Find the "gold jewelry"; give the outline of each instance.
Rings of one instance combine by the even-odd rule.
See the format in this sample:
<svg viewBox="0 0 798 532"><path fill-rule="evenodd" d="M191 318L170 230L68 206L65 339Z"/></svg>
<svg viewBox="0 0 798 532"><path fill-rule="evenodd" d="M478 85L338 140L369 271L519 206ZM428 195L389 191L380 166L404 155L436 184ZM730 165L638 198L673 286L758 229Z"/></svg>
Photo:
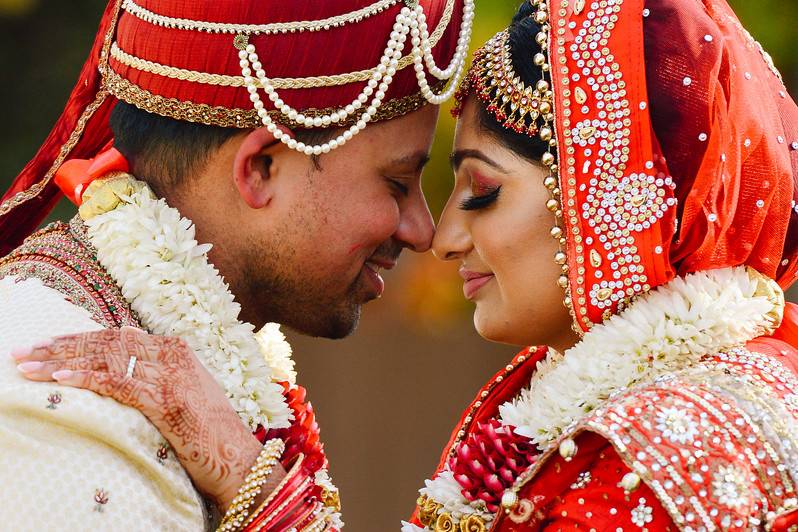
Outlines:
<svg viewBox="0 0 798 532"><path fill-rule="evenodd" d="M262 127L261 119L255 109L230 108L197 103L159 96L149 92L123 78L110 68L106 75L106 85L108 92L117 98L148 112L183 121L230 128L255 128ZM380 121L403 116L420 108L426 101L419 91L409 95L391 100L380 107L375 120ZM278 110L270 110L270 115L292 129L301 127L299 124L283 117ZM307 109L302 112L308 116L315 116L331 112L334 109L324 108L322 109ZM353 117L339 124L341 126L349 126L355 123L357 117ZM21 198L13 205L9 205L8 210L30 198ZM2 216L5 204L0 210Z"/></svg>
<svg viewBox="0 0 798 532"><path fill-rule="evenodd" d="M292 479L296 475L300 469L304 460L304 454L300 453L296 459L296 461L283 479L277 486L249 517L244 523L243 527L249 526L255 519L277 496L281 491Z"/></svg>
<svg viewBox="0 0 798 532"><path fill-rule="evenodd" d="M231 502L217 531L222 532L236 531L243 529L243 524L250 514L249 510L278 461L284 450L285 444L281 439L275 438L265 444L256 462L245 479L236 496Z"/></svg>
<svg viewBox="0 0 798 532"><path fill-rule="evenodd" d="M524 133L532 137L537 135L545 142L549 142L553 136L553 94L548 81L543 77L533 86L528 86L516 73L513 67L508 31L502 31L496 35L481 49L474 55L474 63L465 82L460 90L461 95L458 100L473 91L493 115L507 128L519 133ZM542 74L550 69L545 55L542 51L534 56L533 60L541 69Z"/></svg>

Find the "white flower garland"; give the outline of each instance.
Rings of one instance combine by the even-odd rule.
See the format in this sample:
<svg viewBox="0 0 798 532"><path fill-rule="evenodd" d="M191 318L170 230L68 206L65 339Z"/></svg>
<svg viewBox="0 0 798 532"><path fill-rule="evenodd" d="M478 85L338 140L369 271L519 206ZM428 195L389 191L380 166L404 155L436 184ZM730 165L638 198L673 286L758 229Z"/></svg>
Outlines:
<svg viewBox="0 0 798 532"><path fill-rule="evenodd" d="M528 437L542 450L563 433L564 429L601 405L613 392L696 363L704 356L748 341L761 334L772 325L768 317L775 305L765 296L756 294L761 281L749 275L744 266L700 272L676 279L640 298L626 311L595 327L577 344L562 355L553 354L540 362L528 388L524 389L514 400L499 406L500 421L504 424L515 426L517 434Z"/></svg>
<svg viewBox="0 0 798 532"><path fill-rule="evenodd" d="M162 199L156 199L149 188L138 183L127 194L117 192L120 203L107 212L92 217L86 221L89 239L96 248L98 260L120 286L122 294L151 333L182 337L225 391L237 413L249 427L282 428L289 426L292 414L275 379L294 379L293 364L290 360L291 350L277 325L267 325L256 338L253 325L239 321L240 307L217 271L206 258L211 245L196 243L194 225Z"/></svg>
<svg viewBox="0 0 798 532"><path fill-rule="evenodd" d="M553 351L538 365L529 385L514 398L499 407L499 420L502 424L514 426L516 433L528 438L543 451L569 427L598 407L614 392L697 363L703 356L746 343L773 327L772 316L779 306L766 294L761 293L763 277L756 273L749 273L744 266L695 273L676 279L642 296L625 311L594 327L573 347L563 355ZM427 481L420 493L439 503L456 518L468 512L484 517L485 511L477 508L462 496L460 487L448 466L433 480ZM774 289L774 295L779 296L780 291Z"/></svg>
<svg viewBox="0 0 798 532"><path fill-rule="evenodd" d="M490 523L494 518L494 514L488 511L483 503L478 500L469 503L462 495L462 486L454 479L454 474L447 464L442 472L433 479L425 481L425 488L419 489L420 494L442 504L442 511L450 513L453 518L458 520L465 516L475 514L482 518L486 523Z"/></svg>
<svg viewBox="0 0 798 532"><path fill-rule="evenodd" d="M295 370L295 363L292 357L292 349L290 344L286 340L285 336L280 329L280 325L276 323L268 323L255 335L260 347L264 358L268 366L272 369L273 375L273 379L282 382L287 382L292 385L296 384L296 380L297 374Z"/></svg>

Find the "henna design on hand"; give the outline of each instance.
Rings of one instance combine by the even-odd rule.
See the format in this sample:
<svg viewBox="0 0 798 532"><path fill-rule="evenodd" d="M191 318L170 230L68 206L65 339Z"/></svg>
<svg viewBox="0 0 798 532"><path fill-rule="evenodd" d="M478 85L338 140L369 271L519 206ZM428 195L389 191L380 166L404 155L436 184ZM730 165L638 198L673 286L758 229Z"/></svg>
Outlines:
<svg viewBox="0 0 798 532"><path fill-rule="evenodd" d="M45 362L45 368L26 376L36 380L49 380L54 371L70 370L74 373L58 382L87 389L139 410L155 425L174 450L175 454L199 490L215 500L221 507L225 507L234 496L261 450L261 445L239 418L221 387L199 361L187 344L179 338L150 335L138 330L126 328L121 330L106 330L58 338L52 345L35 349L26 359ZM131 356L136 356L138 361L132 379L124 375Z"/></svg>

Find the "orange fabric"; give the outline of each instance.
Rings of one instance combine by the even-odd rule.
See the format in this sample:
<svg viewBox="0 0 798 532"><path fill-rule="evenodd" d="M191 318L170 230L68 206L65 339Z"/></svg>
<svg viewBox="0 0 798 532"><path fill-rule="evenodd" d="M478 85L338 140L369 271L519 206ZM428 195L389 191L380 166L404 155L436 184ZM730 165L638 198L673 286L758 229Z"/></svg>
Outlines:
<svg viewBox="0 0 798 532"><path fill-rule="evenodd" d="M647 529L651 532L677 530L672 520L652 490L643 483L633 492L626 494L619 484L624 476L631 471L609 444L592 453L593 462L587 469L577 472L571 476L571 483L563 494L559 496L547 511L540 530L547 532L567 530L603 530L607 531Z"/></svg>
<svg viewBox="0 0 798 532"><path fill-rule="evenodd" d="M108 148L92 159L72 159L64 163L57 171L54 178L55 183L66 197L74 204L78 206L82 205L82 196L91 182L113 172L129 172L129 164L122 154L114 148Z"/></svg>
<svg viewBox="0 0 798 532"><path fill-rule="evenodd" d="M629 298L685 273L746 264L775 279L786 289L798 275L798 213L795 209L798 172L798 152L791 145L798 140L798 109L765 54L741 25L725 0L625 0L575 14L572 8L553 2L551 60L555 107L571 296L578 324L584 331L620 309ZM606 47L589 48L591 32L606 33ZM614 24L602 20L613 16L618 17Z"/></svg>
<svg viewBox="0 0 798 532"><path fill-rule="evenodd" d="M530 521L515 524L511 519L502 519L493 530L497 532L549 532L578 530L615 531L619 529L661 531L678 529L652 490L644 483L627 495L619 484L624 475L632 471L606 441L592 433L585 433L578 441L580 452L569 463L558 457L552 460L545 471L532 482L524 487L518 495L524 499L536 502L537 513Z"/></svg>
<svg viewBox="0 0 798 532"><path fill-rule="evenodd" d="M575 438L579 451L569 462L555 454L532 480L521 489L519 497L534 502L539 512L531 519L518 525L509 518L501 517L492 531L498 532L520 532L588 529L593 527L597 530L638 529L639 525L631 519L641 520L650 511L651 521L643 524L650 530L679 529L652 491L644 483L627 497L617 485L625 474L631 471L629 467L602 436L591 432L584 432ZM772 357L798 376L798 348L773 337L759 337L746 344L747 349ZM798 512L781 516L774 525L774 530L787 530L790 525L798 523ZM794 313L781 327L787 331L797 326ZM712 460L725 460L724 456L715 456ZM759 448L755 445L750 445L753 451ZM688 475L683 476L689 484Z"/></svg>
<svg viewBox="0 0 798 532"><path fill-rule="evenodd" d="M679 274L746 263L776 280L785 288L794 282L798 265L798 215L793 208L797 192L798 152L790 146L798 137L798 107L788 94L770 59L742 26L726 0L649 0L645 3L651 14L644 20L646 68L654 128L670 171L676 181L680 224L670 257ZM699 139L706 132L706 142Z"/></svg>

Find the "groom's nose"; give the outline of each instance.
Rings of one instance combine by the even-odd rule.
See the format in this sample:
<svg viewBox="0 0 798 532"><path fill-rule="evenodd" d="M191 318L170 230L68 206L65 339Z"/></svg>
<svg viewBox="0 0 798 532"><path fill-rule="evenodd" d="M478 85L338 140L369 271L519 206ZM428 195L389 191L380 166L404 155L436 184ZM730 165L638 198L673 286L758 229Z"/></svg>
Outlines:
<svg viewBox="0 0 798 532"><path fill-rule="evenodd" d="M422 193L419 191L401 212L399 226L394 236L402 245L416 252L422 253L428 251L431 246L435 231L434 221L426 201Z"/></svg>

